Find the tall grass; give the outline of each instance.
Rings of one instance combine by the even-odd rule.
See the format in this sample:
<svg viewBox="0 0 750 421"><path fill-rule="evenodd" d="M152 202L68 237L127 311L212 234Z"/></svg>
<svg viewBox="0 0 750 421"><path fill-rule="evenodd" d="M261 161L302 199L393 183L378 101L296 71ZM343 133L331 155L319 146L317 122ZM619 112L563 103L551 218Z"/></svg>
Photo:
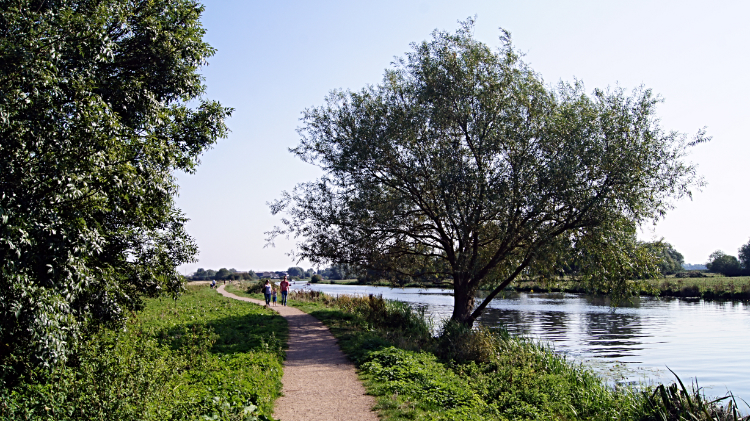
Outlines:
<svg viewBox="0 0 750 421"><path fill-rule="evenodd" d="M722 400L711 401L696 392L691 394L667 392L666 399L660 391L674 391L677 385L661 386L643 392L626 388L613 389L586 367L554 352L544 344L526 338L514 336L502 329L468 329L461 325L450 322L441 327L439 335L433 335L430 323L421 312L404 303L389 301L376 296L355 297L347 296L332 297L315 291L294 292L290 302L325 322L337 338L342 348L358 366L370 393L377 397L380 414L386 420L661 420L731 420L724 415L737 416L737 420L750 420L740 417L734 400L722 407ZM683 404L688 394L696 409Z"/></svg>
<svg viewBox="0 0 750 421"><path fill-rule="evenodd" d="M283 355L283 342L286 337L286 323L279 315L254 305L226 299L207 287L192 288L178 300L150 300L144 311L128 323L126 331L103 331L80 344L77 354L66 366L57 367L50 372L37 372L22 379L0 383L0 420L247 420L270 419L273 403L280 393Z"/></svg>
<svg viewBox="0 0 750 421"><path fill-rule="evenodd" d="M650 392L643 392L643 397L650 411L646 419L650 421L679 421L683 420L700 421L741 421L750 420L750 416L742 417L735 396L730 393L722 397L712 399L708 399L696 382L688 389L673 371L677 381L668 386L659 385Z"/></svg>
<svg viewBox="0 0 750 421"><path fill-rule="evenodd" d="M746 301L750 300L750 277L737 277L708 276L700 278L688 278L670 277L651 280L647 282L648 287L637 291L638 295L649 296L687 297L717 300L741 300ZM598 293L600 291L588 291L578 282L566 280L557 282L543 283L532 281L521 281L512 288L516 291L525 292L533 291L542 292Z"/></svg>

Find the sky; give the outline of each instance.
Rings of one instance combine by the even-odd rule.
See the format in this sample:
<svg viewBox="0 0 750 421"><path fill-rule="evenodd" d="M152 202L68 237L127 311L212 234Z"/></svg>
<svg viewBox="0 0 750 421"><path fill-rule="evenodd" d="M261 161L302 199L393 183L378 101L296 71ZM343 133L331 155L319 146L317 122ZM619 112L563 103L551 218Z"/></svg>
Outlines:
<svg viewBox="0 0 750 421"><path fill-rule="evenodd" d="M694 163L707 184L690 199L679 200L663 220L642 227L642 240L665 239L684 255L686 263L705 263L710 253L719 249L735 256L739 247L750 239L749 196L746 192L747 160L750 155L750 78L746 77L750 66L750 1L640 1L616 2L588 1L391 1L259 1L207 0L202 21L207 32L204 39L218 51L201 70L207 85L206 97L235 109L228 123L231 133L203 156L196 174L177 174L180 188L177 204L190 219L186 229L196 239L200 252L197 262L179 267L186 274L202 268L266 271L311 266L306 262L296 263L289 255L295 241L280 239L268 248L265 233L281 222L266 205L297 184L317 178L322 172L288 152L298 144L301 111L323 104L325 96L334 89L358 90L379 83L394 59L410 51L410 43L428 40L433 29L455 32L462 20L476 16L475 38L493 47L499 46L500 27L510 31L515 47L525 54L524 60L550 84L577 79L583 81L589 93L596 88L621 87L630 90L644 85L665 99L657 110L663 129L693 135L705 126L713 141L693 147L687 161Z"/></svg>

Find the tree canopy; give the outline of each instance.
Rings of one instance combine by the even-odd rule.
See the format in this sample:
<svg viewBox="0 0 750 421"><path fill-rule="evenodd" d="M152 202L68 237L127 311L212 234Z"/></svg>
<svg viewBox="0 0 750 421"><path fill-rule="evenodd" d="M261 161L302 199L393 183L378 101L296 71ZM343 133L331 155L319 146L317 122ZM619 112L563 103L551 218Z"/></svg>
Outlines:
<svg viewBox="0 0 750 421"><path fill-rule="evenodd" d="M193 0L136 0L125 2L113 0L11 0L2 2L0 17L0 212L0 365L31 361L47 366L64 360L81 335L101 325L120 326L130 312L142 308L141 297L166 293L179 294L183 285L175 267L193 260L198 249L184 229L186 219L173 202L177 189L174 171L194 172L201 153L226 134L225 120L231 110L203 97L205 88L198 70L215 51L202 39L205 32L199 21L203 8Z"/></svg>
<svg viewBox="0 0 750 421"><path fill-rule="evenodd" d="M653 253L659 257L659 270L662 275L668 275L683 271L684 258L682 254L677 251L671 244L663 241L647 243L647 246L654 249Z"/></svg>
<svg viewBox="0 0 750 421"><path fill-rule="evenodd" d="M738 259L740 263L746 272L750 272L750 240L748 242L740 247L738 251Z"/></svg>
<svg viewBox="0 0 750 421"><path fill-rule="evenodd" d="M727 254L720 250L713 252L709 257L706 267L709 272L719 273L728 276L750 275L750 241L738 248L738 257Z"/></svg>
<svg viewBox="0 0 750 421"><path fill-rule="evenodd" d="M306 273L304 269L300 267L292 267L288 268L287 272L290 277L303 277Z"/></svg>
<svg viewBox="0 0 750 421"><path fill-rule="evenodd" d="M658 274L658 258L648 247L639 247L635 235L637 225L662 217L676 199L687 195L701 181L683 157L689 144L683 134L662 131L655 114L659 98L643 87L628 95L623 89L596 90L589 96L580 82L549 87L523 62L504 31L497 51L473 38L473 21L466 21L456 33L435 31L431 40L412 45L413 49L386 71L382 83L357 91L333 91L322 105L303 112L300 144L291 151L304 161L319 166L325 173L319 180L300 184L271 205L273 213L286 212L282 225L269 233L269 241L281 234L297 238L296 256L320 263L347 264L379 273L382 277L403 276L451 281L454 291L454 320L470 326L494 296L520 276L555 277L561 256L578 255L584 280L599 283L611 291L628 291L627 278ZM480 285L492 291L479 303L474 302ZM694 142L706 140L701 130Z"/></svg>
<svg viewBox="0 0 750 421"><path fill-rule="evenodd" d="M706 265L709 272L720 273L727 276L736 276L742 274L743 270L741 262L734 256L729 255L718 249L709 256L709 261Z"/></svg>

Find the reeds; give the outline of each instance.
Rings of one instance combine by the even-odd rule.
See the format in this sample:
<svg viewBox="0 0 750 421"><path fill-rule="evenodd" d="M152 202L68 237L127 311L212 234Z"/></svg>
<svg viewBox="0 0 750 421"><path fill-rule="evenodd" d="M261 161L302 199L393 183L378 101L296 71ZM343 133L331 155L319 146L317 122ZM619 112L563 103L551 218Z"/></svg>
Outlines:
<svg viewBox="0 0 750 421"><path fill-rule="evenodd" d="M668 386L660 385L651 392L642 392L648 406L652 411L649 420L670 421L680 421L684 420L697 421L750 421L750 415L744 417L739 413L736 398L730 393L722 397L711 400L707 399L702 390L695 381L689 391L679 377L670 369L678 381ZM723 401L727 401L726 405L722 405Z"/></svg>

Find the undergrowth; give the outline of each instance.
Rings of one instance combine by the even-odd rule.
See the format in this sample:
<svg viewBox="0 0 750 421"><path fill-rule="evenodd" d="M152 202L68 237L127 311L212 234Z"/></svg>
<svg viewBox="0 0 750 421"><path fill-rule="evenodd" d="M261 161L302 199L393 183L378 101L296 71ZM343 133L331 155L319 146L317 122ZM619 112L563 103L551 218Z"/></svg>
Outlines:
<svg viewBox="0 0 750 421"><path fill-rule="evenodd" d="M369 393L377 397L377 408L384 420L633 420L646 421L711 420L724 421L733 419L725 416L738 416L735 399L722 408L721 401L711 401L702 396L699 389L678 388L674 385L641 391L625 388L613 389L586 367L555 353L546 346L532 340L511 335L500 329L468 329L460 325L447 323L439 336L433 336L430 324L423 315L405 303L384 300L380 297L329 296L313 291L290 294L290 304L307 312L324 322L337 338L342 349L358 367ZM656 393L663 390L670 393Z"/></svg>
<svg viewBox="0 0 750 421"><path fill-rule="evenodd" d="M145 310L130 321L125 331L103 331L80 344L76 354L67 364L49 371L37 371L21 379L3 380L0 389L0 420L269 420L274 401L280 394L284 343L287 335L286 322L273 312L254 305L224 298L207 287L190 287L188 292L176 301L169 299L150 299Z"/></svg>
<svg viewBox="0 0 750 421"><path fill-rule="evenodd" d="M646 288L641 288L636 291L637 295L648 296L699 298L714 300L735 300L746 301L750 300L750 277L736 277L708 276L700 272L694 272L701 276L691 277L687 275L648 280L645 284ZM546 282L528 281L521 281L511 289L517 292L561 292L606 294L606 291L591 291L579 282L562 280Z"/></svg>

